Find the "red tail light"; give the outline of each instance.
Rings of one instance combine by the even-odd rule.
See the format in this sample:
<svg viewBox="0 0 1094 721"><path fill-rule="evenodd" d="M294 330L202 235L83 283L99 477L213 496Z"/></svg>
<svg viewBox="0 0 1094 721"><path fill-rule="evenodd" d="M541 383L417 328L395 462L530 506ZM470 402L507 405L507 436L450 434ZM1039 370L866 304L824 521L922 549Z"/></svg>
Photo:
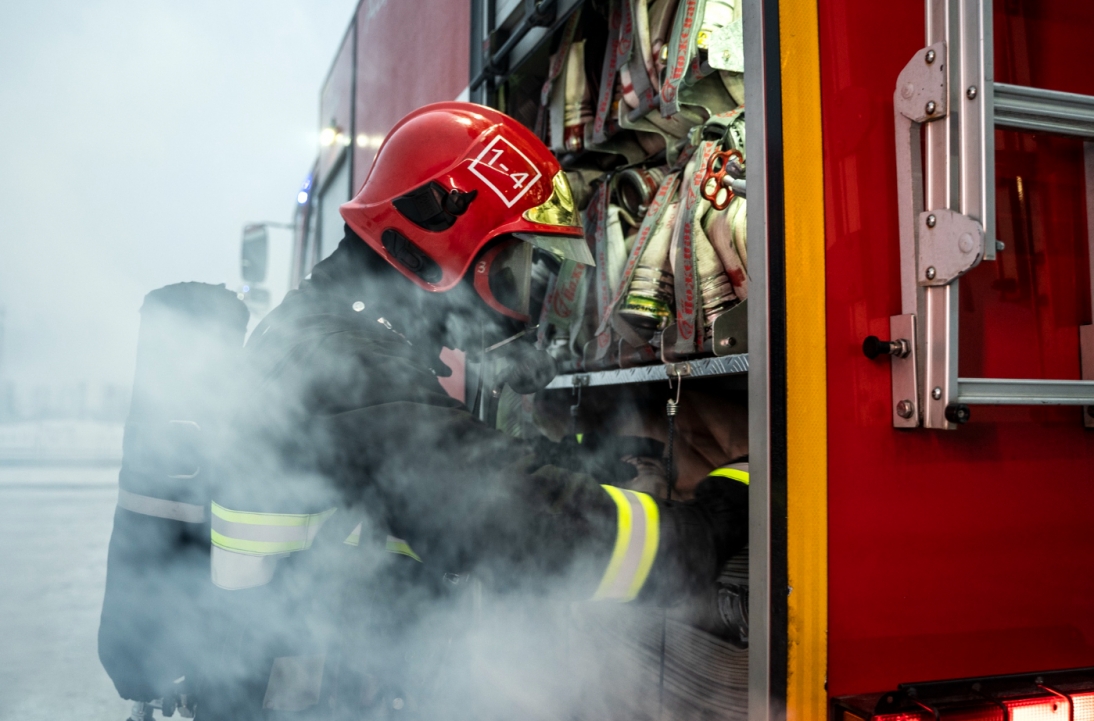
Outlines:
<svg viewBox="0 0 1094 721"><path fill-rule="evenodd" d="M834 721L975 721L1094 721L1094 668L1046 673L901 685L898 690L886 694L840 698L833 701Z"/></svg>

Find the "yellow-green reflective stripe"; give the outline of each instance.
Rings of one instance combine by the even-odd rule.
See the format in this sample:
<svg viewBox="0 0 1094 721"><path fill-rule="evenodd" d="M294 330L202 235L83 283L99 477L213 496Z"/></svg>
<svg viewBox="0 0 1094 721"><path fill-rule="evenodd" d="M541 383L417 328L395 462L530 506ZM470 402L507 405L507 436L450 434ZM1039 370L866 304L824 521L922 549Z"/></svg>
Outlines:
<svg viewBox="0 0 1094 721"><path fill-rule="evenodd" d="M303 550L308 546L307 542L303 541L274 542L268 541L254 541L227 537L214 530L211 533L211 540L213 545L225 550L254 555L269 555L280 554Z"/></svg>
<svg viewBox="0 0 1094 721"><path fill-rule="evenodd" d="M307 514L284 514L239 512L224 508L212 502L211 540L214 545L225 550L258 555L278 554L303 550L309 548L323 524L335 513L336 509L332 508L319 513Z"/></svg>
<svg viewBox="0 0 1094 721"><path fill-rule="evenodd" d="M659 511L656 503L649 495L605 485L603 487L617 505L617 537L608 566L593 598L599 600L631 601L636 597L647 578L655 557L659 541Z"/></svg>
<svg viewBox="0 0 1094 721"><path fill-rule="evenodd" d="M719 468L710 472L708 476L722 477L738 481L745 485L749 485L749 473L743 470L732 468Z"/></svg>
<svg viewBox="0 0 1094 721"><path fill-rule="evenodd" d="M420 563L421 559L411 548L407 542L401 539L396 538L392 536L388 536L386 543L386 550L391 553L404 555L409 557Z"/></svg>
<svg viewBox="0 0 1094 721"><path fill-rule="evenodd" d="M290 514L247 512L234 511L223 507L213 501L212 506L212 515L229 522L267 526L300 526L307 525L314 519L321 517L324 522L336 509L329 509L320 513L306 514Z"/></svg>
<svg viewBox="0 0 1094 721"><path fill-rule="evenodd" d="M659 512L656 502L647 494L627 491L637 497L642 506L646 519L645 537L643 541L643 548L639 565L634 575L629 591L629 600L635 598L641 589L651 569L659 542Z"/></svg>
<svg viewBox="0 0 1094 721"><path fill-rule="evenodd" d="M387 538L385 549L388 552L407 556L421 563L420 557L414 552L406 541L389 535ZM358 524L343 542L344 544L354 546L359 546L362 532L362 524Z"/></svg>

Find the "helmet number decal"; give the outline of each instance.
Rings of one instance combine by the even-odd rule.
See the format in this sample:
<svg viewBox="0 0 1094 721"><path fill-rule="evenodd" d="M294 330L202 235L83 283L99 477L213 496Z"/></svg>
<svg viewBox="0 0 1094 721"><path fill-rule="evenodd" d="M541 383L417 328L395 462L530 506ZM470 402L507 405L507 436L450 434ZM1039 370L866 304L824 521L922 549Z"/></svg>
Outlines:
<svg viewBox="0 0 1094 721"><path fill-rule="evenodd" d="M543 175L540 171L517 147L500 135L496 135L490 142L469 165L470 171L484 182L509 207L513 207Z"/></svg>

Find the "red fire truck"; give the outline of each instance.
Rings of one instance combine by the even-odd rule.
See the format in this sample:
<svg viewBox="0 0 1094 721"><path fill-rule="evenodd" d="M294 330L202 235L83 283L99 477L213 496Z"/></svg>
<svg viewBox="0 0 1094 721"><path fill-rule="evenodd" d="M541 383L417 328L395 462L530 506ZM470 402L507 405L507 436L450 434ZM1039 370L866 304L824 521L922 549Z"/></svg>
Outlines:
<svg viewBox="0 0 1094 721"><path fill-rule="evenodd" d="M664 715L762 719L1094 719L1094 356L1091 275L1094 253L1094 4L1080 0L815 0L471 0L361 0L320 94L320 154L298 197L293 285L343 237L338 208L362 185L383 136L402 115L424 103L459 98L496 106L545 134L577 186L588 180L593 202L633 169L654 180L710 143L716 152L736 150L741 172L716 181L747 200L746 294L738 278L705 343L679 353L679 312L646 348L609 335L610 351L599 356L569 339L571 355L548 390L576 410L616 401L662 409L672 383L692 391L690 403L746 403L751 502L747 668L732 704ZM668 131L673 99L719 75L734 105L747 107L747 137L731 143L730 120L705 136L724 109L707 105L682 136ZM707 661L684 658L663 673L721 683ZM633 106L627 83L650 84L652 104ZM468 401L483 373L467 358ZM630 209L637 227L650 211L649 197ZM587 308L596 314L598 286L590 273ZM704 184L717 166L692 164ZM642 57L652 75L627 73Z"/></svg>

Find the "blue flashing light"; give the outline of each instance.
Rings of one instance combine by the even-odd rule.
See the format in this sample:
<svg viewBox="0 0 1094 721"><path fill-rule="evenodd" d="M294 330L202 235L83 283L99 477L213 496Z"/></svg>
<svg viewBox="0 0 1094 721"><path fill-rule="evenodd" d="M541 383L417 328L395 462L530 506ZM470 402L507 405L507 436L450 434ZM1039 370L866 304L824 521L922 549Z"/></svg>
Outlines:
<svg viewBox="0 0 1094 721"><path fill-rule="evenodd" d="M298 193L297 200L298 204L302 205L307 203L309 196L307 192L302 190Z"/></svg>

